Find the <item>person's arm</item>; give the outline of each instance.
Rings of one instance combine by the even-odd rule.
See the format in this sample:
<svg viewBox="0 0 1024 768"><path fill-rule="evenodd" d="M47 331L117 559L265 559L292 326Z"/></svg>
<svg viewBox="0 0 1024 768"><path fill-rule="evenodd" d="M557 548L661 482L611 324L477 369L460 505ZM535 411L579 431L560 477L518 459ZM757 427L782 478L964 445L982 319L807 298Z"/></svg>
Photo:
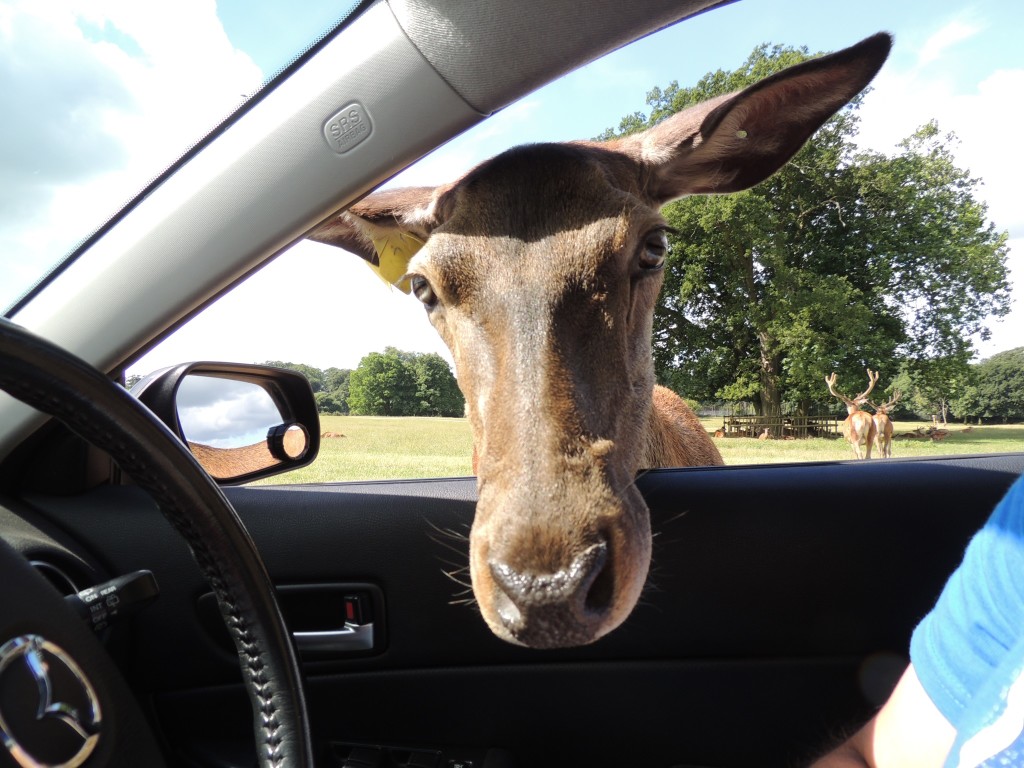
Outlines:
<svg viewBox="0 0 1024 768"><path fill-rule="evenodd" d="M871 721L836 749L814 763L812 768L941 768L957 734L953 727L937 708L925 691L911 665L907 668L887 702Z"/></svg>
<svg viewBox="0 0 1024 768"><path fill-rule="evenodd" d="M920 623L911 637L910 654L912 661L883 708L868 724L830 754L813 764L813 768L844 768L848 766L876 768L942 766L957 738L954 721L971 733L970 720L963 722L975 695L1003 679L992 677L1002 664L1016 660L1010 652L1020 641L1024 618L1024 584L1019 575L1024 572L1024 475L1017 480L967 547L963 561L947 582L934 608ZM983 695L979 707L986 707L990 699Z"/></svg>

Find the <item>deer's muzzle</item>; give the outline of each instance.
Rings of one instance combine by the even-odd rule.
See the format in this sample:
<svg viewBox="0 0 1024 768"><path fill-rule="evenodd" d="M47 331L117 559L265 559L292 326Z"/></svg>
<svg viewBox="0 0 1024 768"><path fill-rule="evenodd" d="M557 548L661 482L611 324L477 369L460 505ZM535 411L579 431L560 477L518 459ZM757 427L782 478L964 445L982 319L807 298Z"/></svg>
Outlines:
<svg viewBox="0 0 1024 768"><path fill-rule="evenodd" d="M506 563L493 560L488 563L496 586L495 605L497 614L504 627L516 641L535 648L570 646L591 641L611 610L612 581L607 544L603 542L592 546L580 555L566 568L554 573L536 574L520 572Z"/></svg>

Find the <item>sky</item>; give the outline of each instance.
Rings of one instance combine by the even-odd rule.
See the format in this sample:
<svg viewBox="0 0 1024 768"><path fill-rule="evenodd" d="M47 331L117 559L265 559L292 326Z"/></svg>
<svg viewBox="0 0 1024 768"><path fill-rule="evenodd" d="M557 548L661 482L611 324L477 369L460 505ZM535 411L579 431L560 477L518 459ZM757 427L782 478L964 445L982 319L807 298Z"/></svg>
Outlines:
<svg viewBox="0 0 1024 768"><path fill-rule="evenodd" d="M176 395L177 410L183 433L188 440L220 448L229 448L251 445L266 440L270 428L279 425L282 420L279 410L268 393L256 383L195 375L183 378Z"/></svg>
<svg viewBox="0 0 1024 768"><path fill-rule="evenodd" d="M6 306L58 259L286 63L296 50L341 14L336 3L188 0L169 5L133 0L45 1L0 0L0 194L0 305ZM711 69L734 69L762 42L808 47L812 51L837 50L881 29L895 34L895 48L860 110L860 146L890 153L899 140L930 119L958 135L957 161L985 182L980 190L996 228L1010 232L1009 274L1014 285L1014 314L991 326L992 340L978 343L980 357L1024 345L1024 206L1017 204L1017 181L1024 176L1024 152L1015 149L1024 120L1024 53L1017 38L1024 27L1024 4L1016 0L981 0L963 3L938 0L868 0L844 4L813 0L742 0L656 34L571 74L505 110L432 154L391 182L390 186L436 184L456 178L475 164L511 146L529 142L591 138L634 111L647 112L645 96L653 86L690 85ZM447 353L416 300L384 285L355 257L330 247L303 241L284 253L140 360L129 373L144 374L169 364L200 359L252 362L282 360L319 367L354 368L365 354L391 346L410 351ZM301 328L282 327L272 310L284 297L300 297L306 312Z"/></svg>

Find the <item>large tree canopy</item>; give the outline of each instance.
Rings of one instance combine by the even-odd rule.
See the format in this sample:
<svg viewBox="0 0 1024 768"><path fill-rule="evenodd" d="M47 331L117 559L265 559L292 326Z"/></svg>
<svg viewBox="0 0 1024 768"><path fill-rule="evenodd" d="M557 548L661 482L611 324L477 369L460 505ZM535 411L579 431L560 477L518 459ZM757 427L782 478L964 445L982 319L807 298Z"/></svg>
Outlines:
<svg viewBox="0 0 1024 768"><path fill-rule="evenodd" d="M952 406L957 415L965 419L1002 423L1024 421L1024 347L1018 347L995 355L971 367L970 381L953 401Z"/></svg>
<svg viewBox="0 0 1024 768"><path fill-rule="evenodd" d="M403 416L463 416L464 400L455 378L447 362L439 354L408 352L388 346L384 352L372 352L361 359L356 370L333 367L321 370L305 364L269 361L263 364L292 369L304 374L311 383L319 413Z"/></svg>
<svg viewBox="0 0 1024 768"><path fill-rule="evenodd" d="M373 352L363 357L350 377L349 404L352 413L368 415L401 416L414 415L416 407L416 383L414 373L401 352L393 347L387 347L383 353Z"/></svg>
<svg viewBox="0 0 1024 768"><path fill-rule="evenodd" d="M415 355L411 362L417 385L416 397L418 402L417 415L455 417L464 416L465 404L463 396L448 364L441 356L435 353L421 353Z"/></svg>
<svg viewBox="0 0 1024 768"><path fill-rule="evenodd" d="M937 370L960 376L972 354L971 336L987 335L986 320L1009 312L1009 290L1005 262L1007 237L986 220L986 207L976 196L979 181L955 164L952 152L956 139L928 122L889 155L857 149L859 99L830 120L782 170L753 189L733 195L693 197L668 205L663 211L675 232L661 301L656 311L654 349L659 379L691 398L752 400L763 414L779 414L783 401L807 406L830 399L822 379L833 370L854 390L865 377L865 368L882 371L882 382L904 370L933 378ZM602 138L641 130L690 105L738 89L809 57L807 50L762 45L736 71L707 73L693 88L676 84L649 92L650 118L638 113L624 118L617 131L608 130Z"/></svg>
<svg viewBox="0 0 1024 768"><path fill-rule="evenodd" d="M463 416L464 402L449 365L438 354L405 352L388 346L383 353L373 352L364 357L350 376L348 404L353 413L368 415L403 416L417 415L436 416Z"/></svg>

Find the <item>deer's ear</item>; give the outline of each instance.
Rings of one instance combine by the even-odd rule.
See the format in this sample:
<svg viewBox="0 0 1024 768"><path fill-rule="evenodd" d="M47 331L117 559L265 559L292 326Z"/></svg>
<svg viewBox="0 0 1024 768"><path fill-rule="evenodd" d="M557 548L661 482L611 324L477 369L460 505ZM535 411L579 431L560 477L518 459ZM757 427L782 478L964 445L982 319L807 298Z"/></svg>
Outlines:
<svg viewBox="0 0 1024 768"><path fill-rule="evenodd" d="M437 222L436 188L421 187L387 190L371 195L352 206L346 211L332 217L306 235L309 239L341 248L362 257L382 280L408 293L410 288L404 278L411 257L423 246Z"/></svg>
<svg viewBox="0 0 1024 768"><path fill-rule="evenodd" d="M308 239L342 248L355 254L376 265L379 259L376 243L388 238L399 238L410 235L421 242L425 242L436 223L435 187L416 187L381 191L367 197L352 206L346 211L331 217L307 234Z"/></svg>
<svg viewBox="0 0 1024 768"><path fill-rule="evenodd" d="M742 91L713 99L680 112L645 132L619 141L619 146L652 171L646 193L659 204L691 194L735 192L757 184L779 169L831 115L841 108L871 81L887 57L893 41L889 35L881 32L849 48L788 68Z"/></svg>

